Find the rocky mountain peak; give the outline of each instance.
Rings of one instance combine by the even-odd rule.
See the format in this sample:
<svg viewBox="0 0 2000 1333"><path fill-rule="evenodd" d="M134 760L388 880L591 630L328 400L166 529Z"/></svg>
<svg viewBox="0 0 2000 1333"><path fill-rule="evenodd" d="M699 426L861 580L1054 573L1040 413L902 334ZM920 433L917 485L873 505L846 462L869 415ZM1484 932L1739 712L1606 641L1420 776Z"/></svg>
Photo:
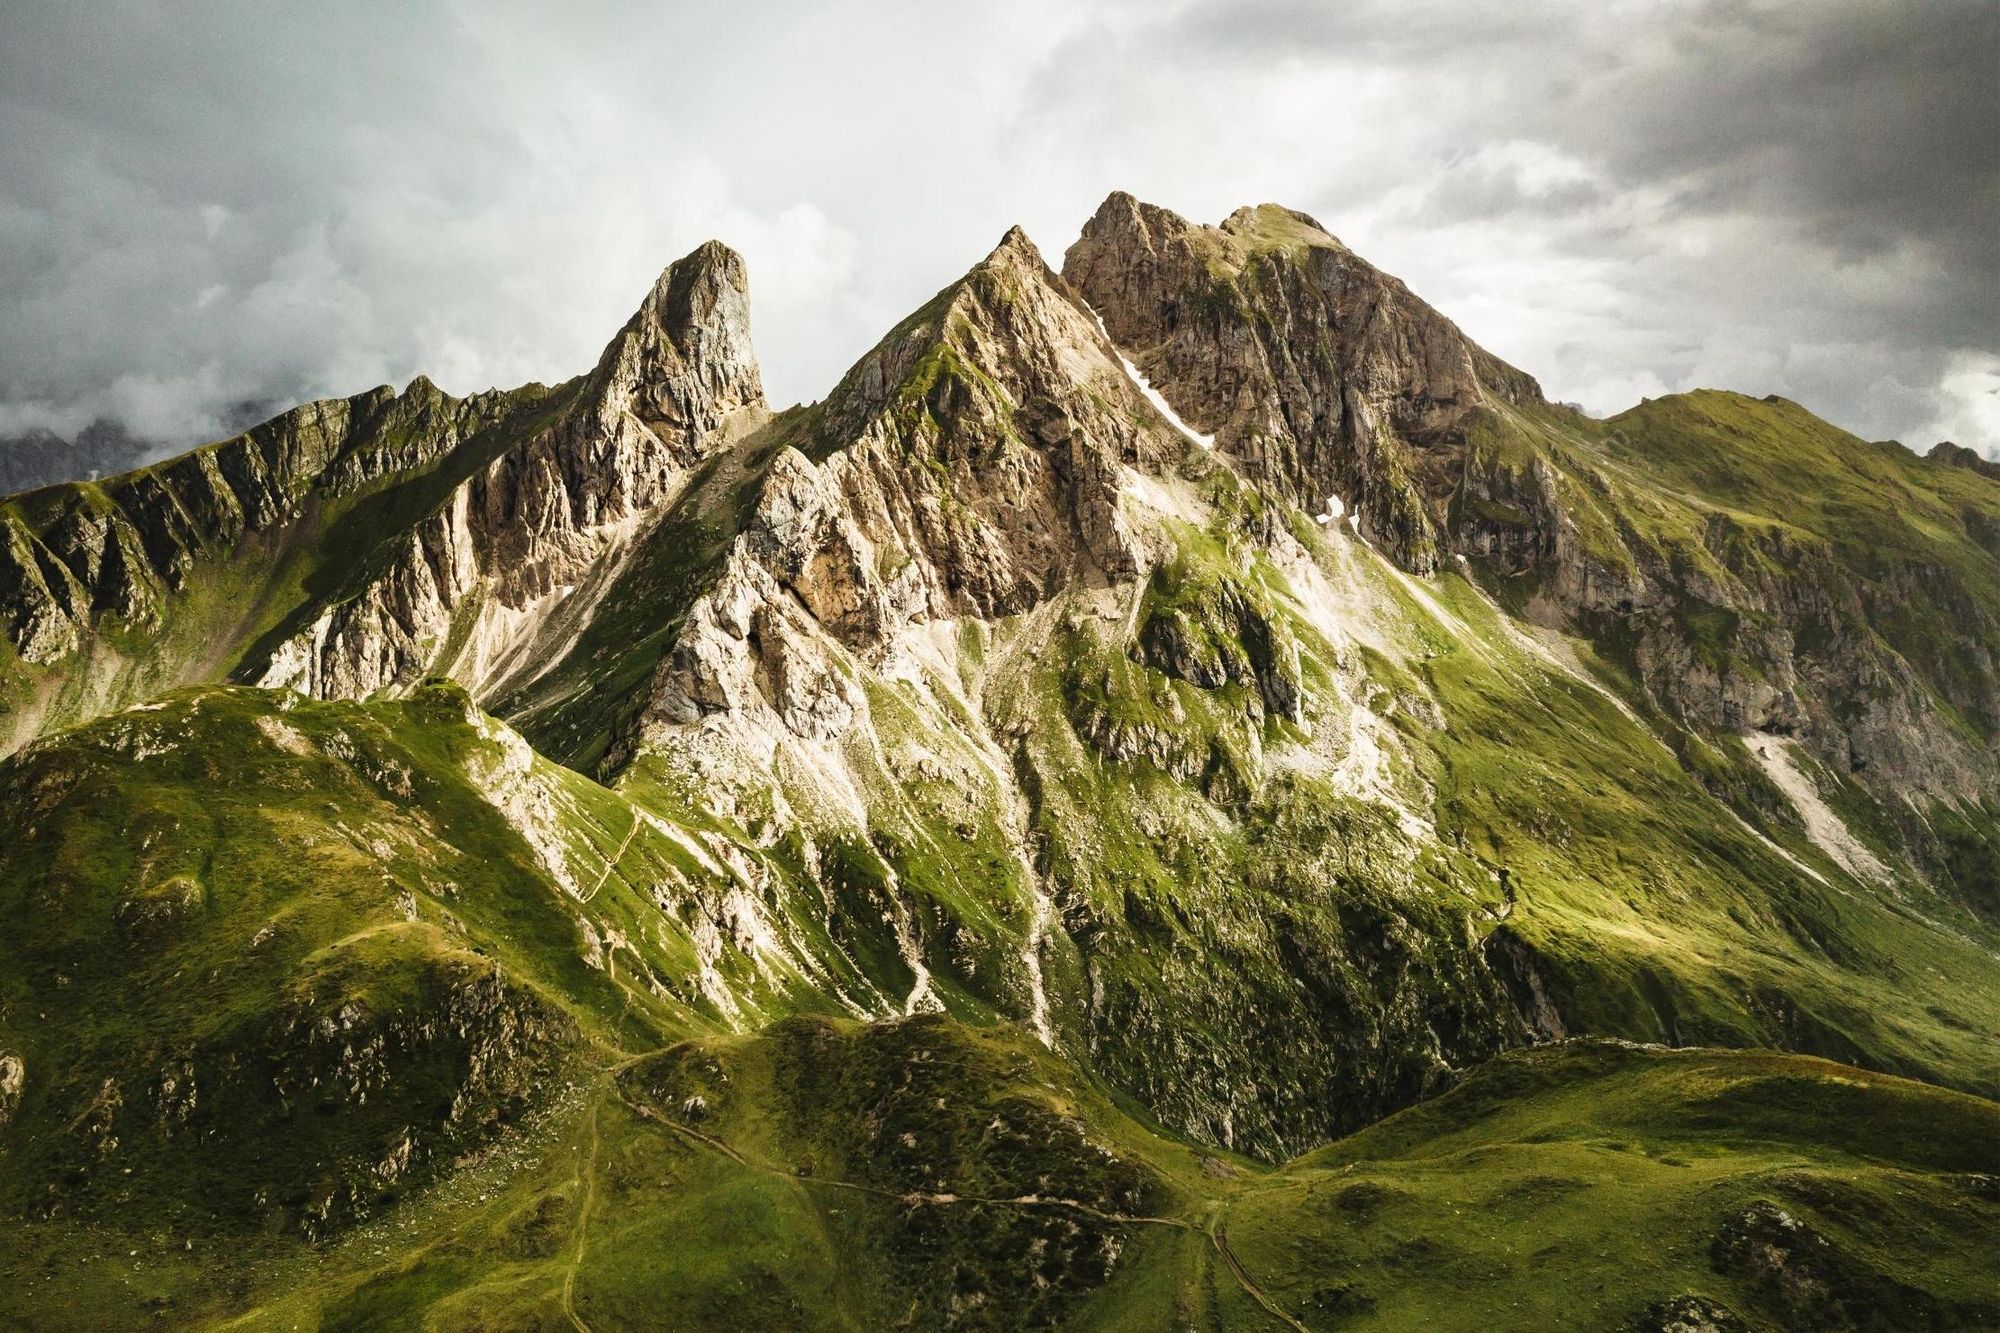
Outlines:
<svg viewBox="0 0 2000 1333"><path fill-rule="evenodd" d="M542 654L571 634L638 533L667 509L697 465L768 415L750 334L748 278L740 255L712 240L667 267L560 413L471 474L414 530L382 573L278 646L254 678L326 697L356 697L444 673L482 694L537 668Z"/></svg>
<svg viewBox="0 0 2000 1333"><path fill-rule="evenodd" d="M94 487L68 487L32 511L9 514L0 553L0 625L17 654L51 668L86 655L103 618L152 626L193 614L176 605L181 587L196 577L261 577L249 536L261 550L312 544L325 524L340 523L342 560L315 573L309 599L278 593L257 625L227 623L195 650L159 651L66 709L83 718L124 701L129 691L228 670L239 678L323 697L360 697L440 673L482 692L535 667L538 652L572 632L636 535L666 510L696 465L768 415L749 329L748 279L740 255L711 241L665 269L588 375L552 390L536 385L454 399L421 374L399 395L386 386L352 398L304 405L236 438ZM45 721L40 706L0 716L0 743L22 740ZM386 486L399 492L393 503L369 499ZM321 564L318 550L301 550L309 568Z"/></svg>
<svg viewBox="0 0 2000 1333"><path fill-rule="evenodd" d="M1399 281L1356 256L1309 215L1271 203L1239 209L1219 226L1199 225L1121 192L1108 197L1065 256L1063 277L1100 314L1109 333L1197 429L1208 432L1275 496L1314 511L1336 496L1401 563L1419 571L1435 567L1445 547L1437 505L1456 486L1468 414L1489 403L1540 404L1536 381L1485 351Z"/></svg>
<svg viewBox="0 0 2000 1333"><path fill-rule="evenodd" d="M1219 230L1253 245L1268 244L1280 237L1293 244L1320 246L1352 254L1346 246L1316 219L1307 213L1270 202L1242 207L1231 213L1220 225Z"/></svg>
<svg viewBox="0 0 2000 1333"><path fill-rule="evenodd" d="M969 410L1010 418L1021 412L1039 421L1047 400L1074 395L1094 382L1114 393L1132 393L1094 318L1021 227L1015 225L986 256L902 322L852 367L826 403L833 432L853 438L865 432L868 420L888 411L899 428L921 424L911 412L925 407L935 426ZM1041 439L1032 427L1025 438Z"/></svg>
<svg viewBox="0 0 2000 1333"><path fill-rule="evenodd" d="M989 265L1006 262L1011 259L1018 259L1046 267L1039 249L1019 224L1011 226L981 265Z"/></svg>
<svg viewBox="0 0 2000 1333"><path fill-rule="evenodd" d="M988 255L895 328L855 365L766 468L745 527L659 669L644 720L654 745L676 728L722 726L757 734L827 739L849 730L865 709L842 655L881 658L920 626L966 617L996 619L1032 610L1077 584L1135 579L1151 562L1144 532L1128 518L1125 491L1134 473L1159 474L1193 446L1143 395L1088 310L1020 227L1013 227Z"/></svg>
<svg viewBox="0 0 2000 1333"><path fill-rule="evenodd" d="M1931 461L1976 472L1989 477L2000 478L2000 465L1971 449L1951 441L1941 441L1932 448L1926 456Z"/></svg>
<svg viewBox="0 0 2000 1333"><path fill-rule="evenodd" d="M137 466L157 448L152 442L133 437L120 423L99 419L67 439L44 427L31 428L18 434L0 438L0 496L67 481L81 481L103 475L112 475Z"/></svg>
<svg viewBox="0 0 2000 1333"><path fill-rule="evenodd" d="M751 337L747 269L739 253L711 239L665 269L639 307L602 353L584 395L598 426L616 435L628 415L647 428L681 437L667 443L681 453L689 438L707 434L729 412L766 405Z"/></svg>

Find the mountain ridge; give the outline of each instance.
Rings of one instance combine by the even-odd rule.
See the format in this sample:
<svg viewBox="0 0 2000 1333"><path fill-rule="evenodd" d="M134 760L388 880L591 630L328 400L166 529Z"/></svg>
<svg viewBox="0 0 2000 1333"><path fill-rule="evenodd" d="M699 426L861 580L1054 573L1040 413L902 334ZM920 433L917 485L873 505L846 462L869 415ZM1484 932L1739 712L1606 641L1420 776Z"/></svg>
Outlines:
<svg viewBox="0 0 2000 1333"><path fill-rule="evenodd" d="M374 1259L302 1259L282 1236L334 1247L417 1215L459 1237L500 1222L453 1192L489 1155L533 1157L502 1247L412 1305L471 1324L577 1321L579 1276L631 1321L630 1291L583 1259L594 1214L653 1256L654 1187L587 1193L604 1137L758 1204L779 1236L830 1227L887 1258L881 1291L835 1266L817 1306L752 1243L714 1241L713 1273L761 1272L762 1318L864 1325L907 1297L933 1323L1045 1321L1140 1307L1219 1327L1393 1310L1426 1284L1409 1252L1369 1257L1367 1305L1343 1297L1332 1249L1272 1250L1273 1226L1375 1256L1356 1219L1397 1203L1309 1209L1278 1165L1457 1088L1510 1088L1544 1045L1568 1115L1628 1124L1583 1039L1617 1039L1640 1080L1698 1103L1668 1047L1780 1048L1727 1066L1758 1098L1839 1085L1808 1054L1995 1097L2000 1026L2000 702L1990 650L2000 597L2000 491L1977 469L1885 453L1786 404L1702 391L1594 422L1564 408L1302 214L1264 204L1205 228L1114 193L1054 271L1020 228L881 339L819 403L772 412L762 398L742 260L713 241L668 268L584 377L454 400L427 382L306 408L153 469L3 502L0 786L26 837L0 856L0 904L34 930L0 946L0 1143L25 1241L208 1210L214 1235L264 1235L284 1272L348 1272L307 1313L341 1327L406 1287ZM1717 1254L1728 1304L1787 1327L1812 1319L1758 1285L1757 1244L1791 1255L1849 1312L1905 1303L1820 1194L1765 1175L1719 1183L1735 1213L1675 1204ZM161 1166L192 1088L230 1108L183 1170ZM903 1199L903 1213L836 1222L798 1174L839 1169L833 1192ZM1699 1297L1678 1258L1674 1289L1621 1275L1630 1318ZM1944 1258L1923 1299L1979 1318L1959 1260ZM162 992L156 1031L118 1016L119 987L142 975ZM1511 1151L1609 1183L1607 1162L1512 1138ZM1899 1143L1885 1151L1951 1208L1950 1170ZM1812 1216L1811 1244L1757 1210L1777 1197ZM347 1089L295 1122L296 1079ZM944 1049L971 1071L946 1090L924 1065ZM713 1293L694 1270L652 1257L660 1281ZM671 1215L717 1236L699 1190ZM585 1163L550 1185L553 1141ZM1194 1300L1177 1273L1237 1294ZM951 1100L992 1111L991 1141ZM275 1101L244 1068L283 1070ZM1074 1229L1032 1223L1045 1198ZM167 963L213 959L199 983Z"/></svg>

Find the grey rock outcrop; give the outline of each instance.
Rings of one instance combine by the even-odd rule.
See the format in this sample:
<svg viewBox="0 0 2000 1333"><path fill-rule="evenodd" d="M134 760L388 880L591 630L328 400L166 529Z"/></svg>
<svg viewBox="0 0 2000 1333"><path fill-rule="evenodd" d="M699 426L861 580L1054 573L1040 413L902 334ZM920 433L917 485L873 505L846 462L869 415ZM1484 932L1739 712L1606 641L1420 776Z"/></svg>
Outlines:
<svg viewBox="0 0 2000 1333"><path fill-rule="evenodd" d="M427 674L450 675L482 694L535 661L528 655L551 612L581 589L588 595L642 522L672 497L731 424L761 415L765 399L750 339L747 277L739 255L711 241L668 268L556 419L460 482L437 509L408 533L384 570L274 649L256 677L259 684L291 687L320 697L358 697L389 687L406 687Z"/></svg>
<svg viewBox="0 0 2000 1333"><path fill-rule="evenodd" d="M25 1084L25 1065L20 1057L11 1053L0 1054L0 1130L4 1130L10 1122L19 1105Z"/></svg>
<svg viewBox="0 0 2000 1333"><path fill-rule="evenodd" d="M1025 611L1077 581L1136 578L1150 558L1120 511L1125 471L1159 471L1190 446L1140 395L1092 319L1017 227L988 257L865 356L819 409L808 437L782 449L763 475L759 498L712 588L696 604L654 683L647 721L674 726L766 699L799 734L834 734L852 718L859 694L832 666L832 643L860 655L883 649L903 626L963 616L997 618Z"/></svg>
<svg viewBox="0 0 2000 1333"><path fill-rule="evenodd" d="M1458 436L1467 413L1491 399L1539 403L1542 394L1533 379L1487 353L1401 283L1364 262L1306 215L1270 205L1240 209L1217 227L1200 226L1120 192L1108 197L1064 258L1064 276L1102 317L1109 332L1191 423L1210 433L1275 495L1314 513L1333 495L1362 516L1362 529L1415 572L1433 570L1448 547L1433 501L1454 488L1463 459Z"/></svg>

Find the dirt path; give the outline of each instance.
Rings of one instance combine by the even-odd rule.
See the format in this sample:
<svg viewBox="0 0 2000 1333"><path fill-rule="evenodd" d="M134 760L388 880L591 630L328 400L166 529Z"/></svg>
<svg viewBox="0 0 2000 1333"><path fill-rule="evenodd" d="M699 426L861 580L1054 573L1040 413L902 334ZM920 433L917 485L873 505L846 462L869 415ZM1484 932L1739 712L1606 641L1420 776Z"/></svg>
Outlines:
<svg viewBox="0 0 2000 1333"><path fill-rule="evenodd" d="M1279 1307L1249 1276L1229 1247L1222 1225L1219 1221L1209 1234L1214 1246L1236 1281L1252 1299L1270 1315L1298 1333L1310 1333L1306 1326Z"/></svg>
<svg viewBox="0 0 2000 1333"><path fill-rule="evenodd" d="M907 1205L950 1206L966 1205L1054 1209L1081 1213L1109 1223L1154 1226L1197 1232L1204 1229L1186 1218L1125 1214L1103 1210L1079 1200L1031 1195L1004 1197L899 1190L831 1177L806 1176L751 1158L726 1141L661 1114L653 1108L626 1097L613 1080L611 1093L633 1114L721 1154L743 1168L782 1178L796 1185L855 1192L896 1201ZM1278 1306L1251 1278L1230 1249L1219 1219L1206 1233L1235 1281L1267 1314L1299 1333L1309 1333L1305 1326Z"/></svg>
<svg viewBox="0 0 2000 1333"><path fill-rule="evenodd" d="M644 821L635 810L632 817L632 822L618 848L611 858L606 861L604 869L597 883L577 901L587 904L592 901L608 880L625 854Z"/></svg>
<svg viewBox="0 0 2000 1333"><path fill-rule="evenodd" d="M598 1117L601 1100L593 1100L587 1124L587 1150L580 1156L578 1169L579 1201L575 1251L565 1274L562 1290L562 1303L564 1312L578 1333L591 1333L590 1327L575 1310L574 1295L576 1277L585 1257L588 1224L596 1187L596 1164L599 1148Z"/></svg>

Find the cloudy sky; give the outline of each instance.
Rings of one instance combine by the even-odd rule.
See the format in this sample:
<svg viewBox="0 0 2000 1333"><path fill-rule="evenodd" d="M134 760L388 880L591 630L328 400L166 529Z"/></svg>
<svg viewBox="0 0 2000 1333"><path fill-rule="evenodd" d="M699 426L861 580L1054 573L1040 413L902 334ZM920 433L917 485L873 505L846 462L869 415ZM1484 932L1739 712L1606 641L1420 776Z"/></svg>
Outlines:
<svg viewBox="0 0 2000 1333"><path fill-rule="evenodd" d="M1103 195L1119 187L1203 221L1267 198L1304 209L1560 396L1601 412L1696 384L1788 394L1857 433L1923 446L1948 437L2000 455L2000 6L1989 0L1595 0L1505 7L1479 1L1057 0L1001 4L399 0L282 7L245 1L11 0L0 12L0 434L109 417L172 444L212 437L244 409L404 382L421 369L452 391L567 377L587 367L665 264L712 235L747 255L767 384L775 401L815 398L882 332L1021 222L1055 263Z"/></svg>

